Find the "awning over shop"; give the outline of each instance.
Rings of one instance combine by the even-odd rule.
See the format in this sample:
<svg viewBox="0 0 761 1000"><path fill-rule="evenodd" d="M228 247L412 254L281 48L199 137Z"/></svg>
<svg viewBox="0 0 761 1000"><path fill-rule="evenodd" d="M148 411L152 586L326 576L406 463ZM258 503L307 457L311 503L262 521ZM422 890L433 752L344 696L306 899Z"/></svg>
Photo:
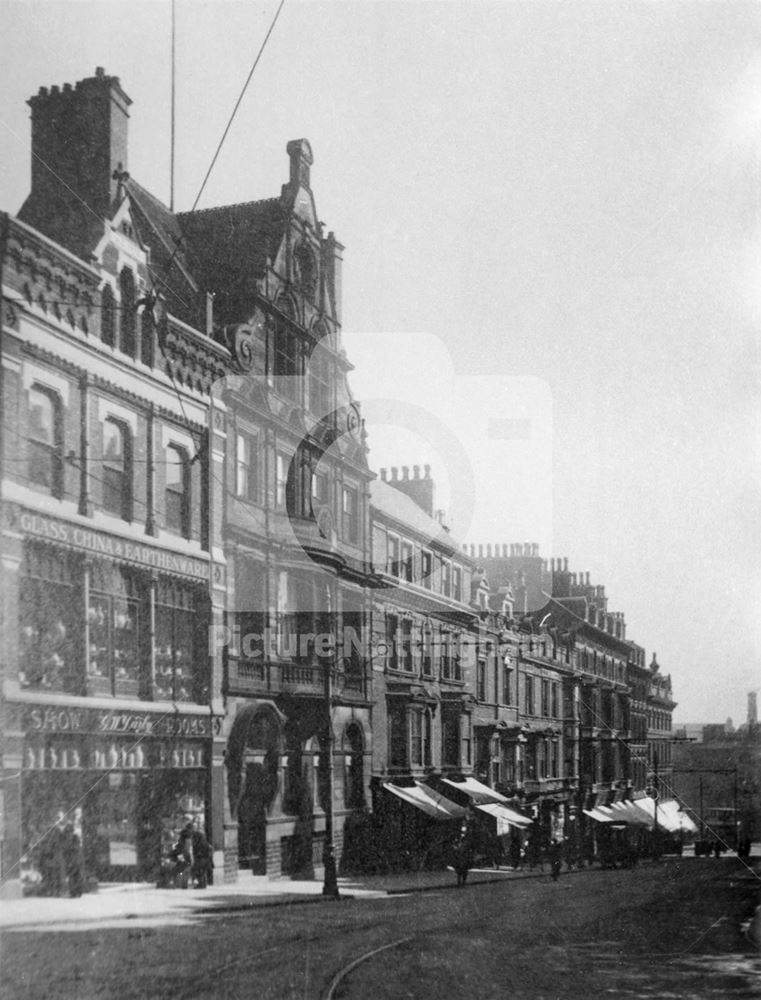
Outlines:
<svg viewBox="0 0 761 1000"><path fill-rule="evenodd" d="M632 801L623 801L625 802L614 803L611 810L615 818L619 821L628 823L632 825L647 826L651 825L651 820L647 813L642 810Z"/></svg>
<svg viewBox="0 0 761 1000"><path fill-rule="evenodd" d="M506 804L508 799L493 789L483 784L473 777L469 776L459 780L444 778L443 781L452 787L461 791L468 795L475 804L496 803Z"/></svg>
<svg viewBox="0 0 761 1000"><path fill-rule="evenodd" d="M681 811L677 800L667 800L663 802L658 802L656 812L656 802L651 798L645 797L635 801L636 807L647 815L650 825L654 825L657 816L658 827L669 832L687 832L692 833L697 832L697 826L686 812Z"/></svg>
<svg viewBox="0 0 761 1000"><path fill-rule="evenodd" d="M416 782L410 786L401 786L386 782L383 787L404 801L414 806L433 818L438 820L445 821L461 818L467 812L464 808L449 800L426 785Z"/></svg>
<svg viewBox="0 0 761 1000"><path fill-rule="evenodd" d="M590 810L583 809L584 814L598 822L603 823L611 823L616 822L616 819L606 807L595 807L594 809Z"/></svg>
<svg viewBox="0 0 761 1000"><path fill-rule="evenodd" d="M479 810L494 817L497 822L497 831L498 835L508 834L512 826L523 830L532 823L532 820L499 803L487 803L476 806Z"/></svg>

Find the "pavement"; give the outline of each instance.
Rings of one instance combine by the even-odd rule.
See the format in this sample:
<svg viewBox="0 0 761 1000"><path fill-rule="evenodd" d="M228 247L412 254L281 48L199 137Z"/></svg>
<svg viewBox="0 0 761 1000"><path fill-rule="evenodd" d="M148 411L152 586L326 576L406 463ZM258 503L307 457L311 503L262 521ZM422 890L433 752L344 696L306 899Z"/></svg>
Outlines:
<svg viewBox="0 0 761 1000"><path fill-rule="evenodd" d="M205 889L159 889L152 883L106 883L78 898L30 896L0 900L0 930L83 930L92 927L130 927L187 923L202 916L243 911L254 907L317 903L323 901L321 880L297 880L256 876L241 870L235 883L212 885ZM338 878L339 892L342 898L377 899L394 895L432 891L456 890L456 877L452 869ZM467 886L524 879L551 879L549 864L543 870L479 867L470 869ZM576 870L569 872L564 867L560 880L576 874ZM647 867L655 862L645 860L639 863ZM676 855L662 860L678 861ZM724 857L735 857L734 851ZM755 859L761 852L753 851Z"/></svg>
<svg viewBox="0 0 761 1000"><path fill-rule="evenodd" d="M241 871L236 882L210 886L205 889L159 889L152 883L102 883L97 890L75 898L30 896L0 900L0 929L47 930L84 929L88 926L131 926L149 924L185 923L196 916L248 910L253 907L316 903L323 901L321 880L274 879ZM456 878L453 870L441 870L338 878L339 893L342 898L380 898L407 893L456 889ZM470 869L467 885L531 878L550 879L549 866L544 871L486 867Z"/></svg>

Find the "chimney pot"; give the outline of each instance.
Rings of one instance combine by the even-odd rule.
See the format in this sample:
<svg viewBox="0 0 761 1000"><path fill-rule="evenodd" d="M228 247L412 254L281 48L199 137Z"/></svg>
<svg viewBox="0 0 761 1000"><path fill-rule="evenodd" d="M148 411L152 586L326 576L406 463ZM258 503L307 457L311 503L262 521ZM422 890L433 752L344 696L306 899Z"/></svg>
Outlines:
<svg viewBox="0 0 761 1000"><path fill-rule="evenodd" d="M103 77L105 75L105 71L103 67L98 66L95 70L95 76L99 78Z"/></svg>
<svg viewBox="0 0 761 1000"><path fill-rule="evenodd" d="M430 464L426 464L423 466L424 470L424 478L428 479L430 476L431 472L431 468Z"/></svg>
<svg viewBox="0 0 761 1000"><path fill-rule="evenodd" d="M568 561L569 563L568 557L564 558L563 568L564 572L568 572Z"/></svg>
<svg viewBox="0 0 761 1000"><path fill-rule="evenodd" d="M492 554L492 548L491 544L487 544L486 547L486 556L487 558L491 558Z"/></svg>
<svg viewBox="0 0 761 1000"><path fill-rule="evenodd" d="M60 93L60 87L57 85L52 85L51 90L51 95L59 95Z"/></svg>
<svg viewBox="0 0 761 1000"><path fill-rule="evenodd" d="M479 543L478 548L478 557L481 558L483 557L483 545Z"/></svg>
<svg viewBox="0 0 761 1000"><path fill-rule="evenodd" d="M417 481L420 477L420 466L418 465L413 465L413 478Z"/></svg>
<svg viewBox="0 0 761 1000"><path fill-rule="evenodd" d="M508 555L508 546L505 542L502 545L502 555L505 559Z"/></svg>
<svg viewBox="0 0 761 1000"><path fill-rule="evenodd" d="M391 477L392 481L397 481L398 479L398 468L396 467L391 467Z"/></svg>
<svg viewBox="0 0 761 1000"><path fill-rule="evenodd" d="M63 85L63 89L64 93L71 93L72 91L72 87L70 83L66 83Z"/></svg>
<svg viewBox="0 0 761 1000"><path fill-rule="evenodd" d="M402 466L402 477L404 481L410 480L409 479L409 467L407 466Z"/></svg>
<svg viewBox="0 0 761 1000"><path fill-rule="evenodd" d="M387 469L385 468L381 468L380 470L380 474L381 480L385 482L387 479Z"/></svg>

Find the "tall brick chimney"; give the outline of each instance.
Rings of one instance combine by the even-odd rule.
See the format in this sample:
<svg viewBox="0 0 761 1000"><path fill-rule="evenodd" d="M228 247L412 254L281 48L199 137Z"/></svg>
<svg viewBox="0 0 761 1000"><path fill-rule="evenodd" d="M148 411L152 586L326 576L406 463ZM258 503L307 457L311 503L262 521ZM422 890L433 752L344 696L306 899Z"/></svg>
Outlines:
<svg viewBox="0 0 761 1000"><path fill-rule="evenodd" d="M30 194L19 213L20 218L78 254L86 254L102 232L102 219L110 216L114 206L121 175L127 170L128 109L132 102L122 89L118 77L107 76L99 66L94 76L80 81L73 87L69 84L40 89L28 102L32 110L32 185Z"/></svg>

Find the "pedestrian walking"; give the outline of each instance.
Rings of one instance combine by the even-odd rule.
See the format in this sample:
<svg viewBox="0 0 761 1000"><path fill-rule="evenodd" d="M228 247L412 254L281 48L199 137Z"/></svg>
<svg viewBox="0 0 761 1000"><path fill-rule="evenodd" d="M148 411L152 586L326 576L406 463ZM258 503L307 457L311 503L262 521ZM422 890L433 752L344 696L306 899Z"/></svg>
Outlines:
<svg viewBox="0 0 761 1000"><path fill-rule="evenodd" d="M563 856L563 843L559 840L553 840L550 845L549 852L548 851L552 877L553 881L557 881L561 872Z"/></svg>
<svg viewBox="0 0 761 1000"><path fill-rule="evenodd" d="M198 826L193 824L191 839L192 855L192 863L191 874L195 887L203 889L212 882L213 857L212 851L203 831Z"/></svg>
<svg viewBox="0 0 761 1000"><path fill-rule="evenodd" d="M173 849L171 855L175 865L174 874L174 887L188 889L193 861L192 842L193 824L189 821L181 831L178 840Z"/></svg>
<svg viewBox="0 0 761 1000"><path fill-rule="evenodd" d="M511 839L509 851L511 864L514 870L519 870L522 865L522 850L520 837L517 833L513 833Z"/></svg>
<svg viewBox="0 0 761 1000"><path fill-rule="evenodd" d="M72 823L66 823L61 832L61 849L68 892L71 897L80 897L84 890L84 867L81 840Z"/></svg>
<svg viewBox="0 0 761 1000"><path fill-rule="evenodd" d="M466 885L468 873L473 861L473 835L470 825L466 821L462 826L459 835L452 846L452 865L456 874L458 887Z"/></svg>
<svg viewBox="0 0 761 1000"><path fill-rule="evenodd" d="M65 824L65 815L63 811L58 811L53 825L40 842L37 862L41 877L40 890L42 895L51 896L63 896L67 883L66 866L64 856L64 847L63 828Z"/></svg>

